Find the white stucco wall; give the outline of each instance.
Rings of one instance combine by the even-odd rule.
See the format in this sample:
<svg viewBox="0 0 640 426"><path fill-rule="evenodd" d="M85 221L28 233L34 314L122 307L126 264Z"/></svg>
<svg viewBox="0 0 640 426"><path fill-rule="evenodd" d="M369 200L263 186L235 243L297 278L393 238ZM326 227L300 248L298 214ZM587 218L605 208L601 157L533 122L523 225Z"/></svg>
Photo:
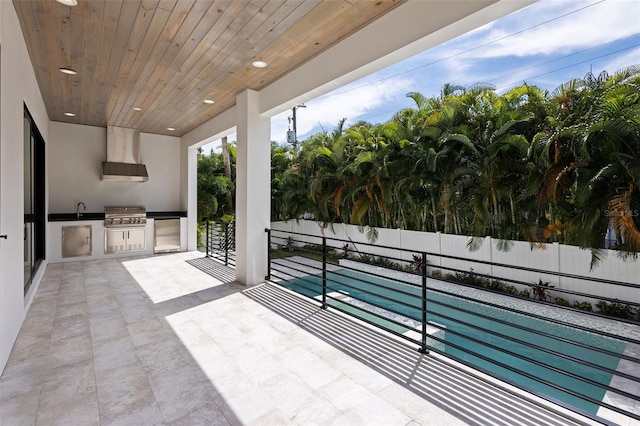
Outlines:
<svg viewBox="0 0 640 426"><path fill-rule="evenodd" d="M0 240L0 372L4 368L18 333L38 284L34 282L28 294L24 296L23 265L23 225L24 221L23 194L23 115L25 103L45 141L49 140L48 129L48 118L13 5L11 1L0 1L0 43L1 47L0 66L0 91L1 95L0 114L0 233L8 236L8 240Z"/></svg>
<svg viewBox="0 0 640 426"><path fill-rule="evenodd" d="M546 245L544 249L532 249L528 242L514 240L512 249L504 253L497 249L497 242L487 237L480 248L472 253L467 248L468 236L378 228L378 237L373 246L369 245L365 234L361 233L356 225L335 224L332 230L328 228L323 231L315 221L302 220L298 224L294 220L286 222L271 222L271 229L287 232L296 232L349 241L350 249L354 251L354 246L361 253L395 257L410 261L414 253L427 252L428 271L441 268L443 274L450 272L445 268L453 268L463 271L469 271L472 267L474 272L491 275L495 278L517 280L526 284L537 282L541 279L550 283L554 288L585 293L627 301L640 303L640 292L635 288L589 281L580 278L562 277L552 274L508 268L495 265L500 264L613 281L617 283L637 283L640 275L640 261L622 261L613 250L607 250L608 254L597 268L590 270L590 251L571 246L554 243ZM316 237L293 236L300 245L307 243L319 244L321 240ZM570 301L581 299L570 294L556 293L552 290L552 297L560 296ZM327 245L338 247L339 253L342 242L328 240ZM376 246L398 247L406 251L384 249ZM439 255L464 258L468 260L451 259ZM471 262L471 260L494 263L492 265ZM284 236L279 233L272 233L279 238ZM597 298L589 301L596 304Z"/></svg>
<svg viewBox="0 0 640 426"><path fill-rule="evenodd" d="M75 213L77 203L81 201L87 205L87 212L102 212L107 205L144 205L148 211L177 211L181 209L180 196L180 138L174 137L141 133L140 140L141 160L147 167L149 178L148 182L101 182L101 163L106 160L106 128L51 122L50 129L48 178L50 191L49 213Z"/></svg>

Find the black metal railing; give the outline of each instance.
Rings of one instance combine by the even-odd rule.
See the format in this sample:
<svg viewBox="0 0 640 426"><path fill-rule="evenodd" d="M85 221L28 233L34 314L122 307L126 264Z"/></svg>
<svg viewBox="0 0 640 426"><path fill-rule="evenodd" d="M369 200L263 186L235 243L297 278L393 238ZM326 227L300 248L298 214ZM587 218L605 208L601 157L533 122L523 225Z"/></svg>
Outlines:
<svg viewBox="0 0 640 426"><path fill-rule="evenodd" d="M331 308L355 317L416 345L419 351L439 353L595 420L607 423L606 418L598 417L601 407L640 421L640 416L634 409L640 398L637 391L640 387L640 303L574 290L552 287L542 281L535 283L505 276L536 273L584 281L584 289L592 285L640 289L639 284L574 275L438 254L363 243L301 233L268 230L268 280L317 301L322 308ZM480 265L490 265L502 272L503 276L474 273L473 268L481 269ZM575 301L571 305L562 297L554 298L568 303L553 303L550 294L565 296ZM434 266L448 263L458 267ZM592 303L597 300L597 312Z"/></svg>
<svg viewBox="0 0 640 426"><path fill-rule="evenodd" d="M228 223L222 223L206 220L206 234L205 238L206 244L206 256L216 259L224 263L225 266L235 267L235 243L236 239L235 228L235 220Z"/></svg>

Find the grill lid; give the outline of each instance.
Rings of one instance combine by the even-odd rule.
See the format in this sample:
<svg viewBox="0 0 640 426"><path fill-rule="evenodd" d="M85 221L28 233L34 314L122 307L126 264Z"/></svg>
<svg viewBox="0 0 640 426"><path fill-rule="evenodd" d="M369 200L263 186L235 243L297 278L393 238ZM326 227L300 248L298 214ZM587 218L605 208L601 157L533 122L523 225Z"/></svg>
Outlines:
<svg viewBox="0 0 640 426"><path fill-rule="evenodd" d="M104 226L106 227L141 226L146 226L146 210L144 206L109 206L105 208L105 215Z"/></svg>
<svg viewBox="0 0 640 426"><path fill-rule="evenodd" d="M146 208L143 206L106 206L105 209L105 217L118 216L139 216L141 215L146 217Z"/></svg>

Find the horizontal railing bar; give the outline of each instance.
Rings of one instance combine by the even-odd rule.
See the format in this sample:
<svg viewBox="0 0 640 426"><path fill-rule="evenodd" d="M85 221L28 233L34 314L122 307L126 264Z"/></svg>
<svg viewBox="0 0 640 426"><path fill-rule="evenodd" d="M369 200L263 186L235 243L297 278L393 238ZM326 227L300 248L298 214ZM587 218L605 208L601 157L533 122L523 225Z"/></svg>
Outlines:
<svg viewBox="0 0 640 426"><path fill-rule="evenodd" d="M369 311L363 308L341 300L332 298L332 299L368 314L376 317L384 321L386 321L407 329L407 331L418 331L407 325L395 320L391 318L386 317L374 311ZM392 332L398 336L410 341L413 343L420 344L420 341L412 338L403 334L404 333L397 332L381 324L369 321L370 324L388 331ZM354 314L349 314L349 311L344 311L350 315L364 321L367 319ZM333 308L340 309L340 307L335 305L328 305Z"/></svg>
<svg viewBox="0 0 640 426"><path fill-rule="evenodd" d="M455 348L506 369L558 390L588 401L596 405L606 407L622 414L629 415L626 411L614 406L580 394L570 389L565 389L560 386L522 371L515 369L508 365L476 353L458 345L449 342L436 336L430 336L430 338L444 344ZM548 401L558 404L571 411L586 415L586 416L602 423L602 419L598 417L542 393L520 384L510 379L501 376L491 371L479 366L473 364L464 359L440 350L430 345L429 350L437 353L446 357L451 358L467 366L480 371L490 376L498 379L519 388L524 389L533 394ZM378 327L375 323L367 322L372 325ZM346 314L351 315L347 312L341 311Z"/></svg>
<svg viewBox="0 0 640 426"><path fill-rule="evenodd" d="M489 262L475 259L471 259L457 256L436 253L425 251L426 255L432 257L449 259L507 268L531 272L541 273L547 275L552 275L561 277L579 279L594 282L610 284L635 288L640 288L640 284L630 283L605 279L601 278L584 276L554 271L548 271L539 269L493 262ZM360 245L365 245L378 248L394 250L418 254L419 250L412 250L396 247L359 242ZM298 235L309 236L316 237L312 235L290 231L272 230L270 231ZM327 240L353 243L352 241L330 237L325 237Z"/></svg>
<svg viewBox="0 0 640 426"><path fill-rule="evenodd" d="M470 306L459 306L450 300L439 300L412 292L427 289L430 295L440 294L483 306L565 327L622 342L640 344L640 340L630 332L620 335L599 327L595 328L548 314L545 309L572 312L636 326L638 321L575 308L515 294L512 285L531 289L542 288L549 294L566 295L612 303L621 303L629 309L640 307L640 302L622 301L616 298L507 278L446 265L434 265L432 258L446 259L507 269L630 288L640 288L639 284L461 257L373 244L288 231L271 230L285 236L271 235L268 246L270 250L283 252L293 245L296 255L310 258L325 266L328 254L332 261L344 259L371 266L372 271L364 271L353 264L337 264L336 270L321 269L311 264L291 259L279 269L275 262L270 269L276 272L278 277L285 275L291 278L278 284L319 303L322 295L325 305L419 346L423 350L441 354L574 411L601 422L606 420L560 400L504 377L501 368L566 394L640 421L640 415L583 393L586 384L640 403L640 396L612 385L606 378L595 378L581 368L589 368L634 383L640 383L640 378L624 369L620 371L597 361L584 359L571 350L563 352L554 345L529 340L517 331L530 333L550 340L614 358L640 364L640 359L602 347L597 340L591 345L585 340L536 328L532 325L517 323L476 311ZM470 343L468 348L439 336L426 334L425 303L430 307L426 312L448 323L444 333ZM435 341L496 366L498 370L490 371L458 356L433 347ZM482 294L494 294L528 303L535 303L549 308L525 310L527 305L504 306L495 301L484 300ZM533 365L571 380L573 384L554 383L554 378L538 377L526 365ZM442 271L457 272L469 276L468 284L442 277ZM438 288L435 282L450 283L453 287L472 289L475 295L457 294L453 288ZM495 351L518 362L495 359L489 355L476 351L480 348ZM471 318L481 318L509 328L496 330ZM428 277L425 265L425 255L431 260L426 266L441 271L436 278ZM411 330L422 337L421 341L408 336L401 330ZM491 341L491 337L512 343L515 347ZM369 253L358 249L358 245L375 248ZM354 248L333 245L337 243L348 243ZM462 320L457 313L474 316ZM447 311L441 314L435 307L442 307ZM411 325L422 323L422 331ZM501 291L497 284L510 285ZM421 274L410 268L422 267ZM568 365L576 366L576 371L569 370ZM422 280L422 287L412 277ZM458 326L474 331L457 330ZM394 253L411 253L407 257ZM418 304L424 296L422 309ZM391 253L378 254L385 249ZM429 285L425 278L433 280ZM556 365L555 359L563 361Z"/></svg>
<svg viewBox="0 0 640 426"><path fill-rule="evenodd" d="M420 341L416 340L394 330L384 327L379 324L365 318L357 316L359 317L356 317L360 320L378 328L381 328L388 332L411 342L419 345ZM354 316L347 311L339 307L334 305L330 305L330 307L351 316ZM367 312L374 315L382 319L389 320L386 318L382 317L377 314L373 312Z"/></svg>
<svg viewBox="0 0 640 426"><path fill-rule="evenodd" d="M343 303L361 311L365 312L369 314L373 314L383 320L391 322L399 326L406 328L408 330L413 329L408 325L388 317L384 316L372 311L370 311L341 299L334 297L327 293L326 297L333 300L337 302ZM353 299L359 300L368 304L385 310L399 315L406 318L411 319L402 313L390 310L387 308L356 298L349 294ZM314 291L317 289L312 289L303 285L298 285L306 290ZM303 293L299 293L313 300L318 300L314 297L312 297ZM327 287L330 289L340 293L340 290L332 287ZM280 282L274 281L270 281L280 285ZM289 282L289 280L283 279L284 282ZM307 280L302 280L306 283L310 282ZM277 278L281 278L278 276L273 274ZM291 289L289 290L295 291L295 289ZM334 305L330 305L331 307L335 307ZM290 288L285 286L284 286L286 288Z"/></svg>
<svg viewBox="0 0 640 426"><path fill-rule="evenodd" d="M457 272L485 278L502 282L506 284L516 284L532 288L541 287L546 287L515 279L468 271L451 267L442 267L438 266L438 269ZM596 296L591 294L585 293L553 287L552 291L559 293L569 294L581 296L587 298L602 300L610 302L618 302L621 300L604 296ZM440 280L467 286L471 288L480 288L486 291L498 294L505 294L503 292L489 288L468 284L462 283L444 278L437 278ZM553 303L534 299L530 299L535 302L547 304L578 312L584 312L570 306L564 306ZM374 255L376 257L401 261L410 263L410 261L388 256ZM386 267L391 270L414 275L419 276L417 273L402 269L403 270ZM348 260L361 263L384 268L385 266L358 260L348 259ZM320 253L316 251L297 247L296 250L308 253ZM631 306L640 306L640 303L633 302L629 301L624 303ZM367 272L368 274L387 279L387 276L380 275L372 272ZM418 285L408 281L395 279L396 281L411 285ZM357 269L344 265L339 265L343 268L361 272ZM591 314L606 318L610 317L592 311ZM618 318L624 322L636 323L635 321ZM284 249L275 249L279 251Z"/></svg>
<svg viewBox="0 0 640 426"><path fill-rule="evenodd" d="M294 302L295 305L300 303L294 299L298 296L303 296L308 299L313 301L317 307L318 300L310 298L299 293L296 293L297 296L287 293L276 299L271 299L275 302L282 305L290 306L287 302ZM394 354L394 356L398 356L406 358L408 354L407 350L413 352L414 350L411 346L407 345L404 349L393 346L387 348L387 351ZM344 333L344 335L357 336L358 334L349 329L345 329L344 327L339 327ZM416 344L420 342L407 336L397 336ZM332 316L328 316L322 320L336 324ZM377 348L374 345L369 352L375 352ZM349 317L352 318L355 317L347 312L343 312ZM276 285L280 288L291 291L285 287L280 286L274 283ZM304 312L304 317L308 316L308 313ZM283 302L284 297L288 299L286 302ZM305 326L309 326L309 324L305 322ZM382 328L376 325L376 329ZM291 308L299 311L301 309ZM365 327L362 325L357 325L360 327ZM323 311L315 311L319 313ZM354 338L355 341L358 338ZM384 338L389 338L385 336Z"/></svg>
<svg viewBox="0 0 640 426"><path fill-rule="evenodd" d="M449 319L454 322L465 325L488 334L498 337L569 360L601 370L616 374L634 381L640 380L640 378L583 361L573 357L548 349L481 327L438 313L433 314ZM517 329L522 330L581 347L615 357L620 358L620 354L597 347L590 347L582 343L567 339L551 334L542 332L516 324L512 324L498 318L489 317L489 316L432 299L427 298L429 303L447 307L479 317L487 319L504 324ZM398 311L371 301L356 297L352 293L348 293L351 298L388 311L404 317L419 321L419 318L411 317L407 317L406 313ZM377 293L362 289L357 288L357 290L373 296L394 302L418 311L420 308ZM388 290L394 290L386 286L379 286L373 283L353 277L347 276L334 271L332 274L343 276L374 286L384 288ZM346 284L327 278L328 281L350 288L356 288ZM436 289L437 292L455 297L461 297L455 294L446 292L441 292ZM327 288L340 293L340 289L327 285ZM476 299L464 298L471 302L478 303ZM307 290L313 291L318 290L300 285ZM402 294L417 297L417 295L402 292ZM639 360L629 357L631 361L639 362ZM517 356L522 359L527 360L529 359L519 356ZM375 312L366 310L369 314ZM381 316L379 317L389 320L388 318ZM396 323L399 325L407 326L401 323ZM310 281L303 279L306 283ZM341 300L342 304L347 302ZM358 309L365 310L359 306ZM302 279L301 276L296 279ZM428 291L435 291L431 289Z"/></svg>
<svg viewBox="0 0 640 426"><path fill-rule="evenodd" d="M595 295L575 291L556 287L549 287L533 283L529 283L519 280L481 273L473 272L463 272L468 274L493 280L504 281L534 288L544 288L550 291L561 293L583 296L587 298L596 299L614 302L620 302L620 300L603 296L594 297ZM635 306L640 306L640 302L625 301L625 304ZM459 269L439 268L441 269L450 270L454 270L457 272L461 272ZM485 289L489 291L494 291L490 289Z"/></svg>
<svg viewBox="0 0 640 426"><path fill-rule="evenodd" d="M633 343L640 344L640 341L627 337L601 331L596 331L588 327L583 326L549 317L490 302L480 300L467 296L461 295L430 287L429 290L470 301L501 309L521 315L525 315L563 326L588 332L594 333L615 339ZM512 297L531 302L544 304L556 308L563 308L562 306L546 303L541 303L539 300L523 298L514 295L508 296L503 293L483 288L469 284L447 281L442 279L435 279L438 281L445 281L457 285L472 289L500 294L506 297ZM366 272L367 274L388 280L419 288L416 284L401 280L396 280L378 274ZM355 277L348 277L358 281L393 291L394 289L376 283L372 283ZM299 264L311 269L317 270L307 264L288 259L288 262ZM387 299L415 309L419 309L412 305L408 305L395 299L387 298ZM357 269L341 265L341 268L363 273ZM594 315L592 312L579 311L579 313L586 315ZM634 358L628 357L628 359L634 362L640 362L640 361ZM405 292L401 293L409 296L416 297L418 296ZM305 273L308 271L293 268L297 271ZM367 293L385 298L385 297L374 293L369 292ZM603 315L597 315L607 319L611 319ZM331 273L346 276L337 272L331 272ZM376 306L380 308L387 309L381 306Z"/></svg>
<svg viewBox="0 0 640 426"><path fill-rule="evenodd" d="M449 295L466 300L471 301L503 310L527 316L567 327L608 337L613 339L620 340L630 343L640 344L640 341L632 338L611 333L568 322L526 311L521 310L507 306L454 293L439 289L430 288L430 290ZM541 303L533 299L529 299L516 296L505 296L506 297L518 298L524 301ZM479 288L466 284L454 283L469 288L477 289ZM584 315L593 315L593 312L579 311ZM561 308L560 306L548 304L548 306L555 308ZM603 317L607 319L612 319L609 317ZM480 291L486 291L484 288Z"/></svg>
<svg viewBox="0 0 640 426"><path fill-rule="evenodd" d="M414 319L415 318L408 317L403 313L389 307L383 306L375 302L367 300L360 299L356 297L349 293L349 296L355 299L376 307L398 315L406 317L410 319ZM419 311L420 309L394 299L379 295L365 290L358 289L358 290L381 298L387 300L403 305L409 308L415 309ZM333 287L326 287L336 291L338 290ZM331 280L331 282L335 283L339 283L338 282Z"/></svg>
<svg viewBox="0 0 640 426"><path fill-rule="evenodd" d="M512 351L475 338L456 331L447 327L446 332L451 333L484 346L515 357L528 362L534 363L538 365L574 378L600 388L610 390L623 395L632 399L640 401L640 397L619 389L608 386L574 373L569 372L548 364L542 361L535 360ZM594 367L601 371L606 371L629 379L636 382L640 382L640 377L636 377L630 375L586 362L570 356L559 353L549 349L545 349L539 346L472 324L444 314L434 313L433 314L451 321L489 334L513 342L556 356L569 360L574 361L579 364ZM433 301L431 303L438 303Z"/></svg>
<svg viewBox="0 0 640 426"><path fill-rule="evenodd" d="M544 399L562 406L572 411L581 413L595 420L603 420L599 418L556 399L517 383L512 380L503 377L491 371L475 365L463 359L452 355L431 346L428 349L445 356L450 357L468 366L520 388L524 388L528 391ZM597 405L605 407L622 414L629 415L626 411L602 402L587 396L584 398L580 394L569 389L564 389L554 384L538 378L530 374L513 368L507 365L499 365L503 363L498 362L499 366L513 372L524 376L549 386L558 390L586 400ZM430 338L446 345L453 347L471 355L492 363L494 360L475 353L457 345L448 342L435 336L430 336ZM400 337L417 345L421 343L407 336L389 330L363 318L358 318L371 325L384 329L399 337ZM342 312L347 315L352 315L348 312L334 306L331 306L332 308ZM300 293L297 293L307 298L319 304L318 300Z"/></svg>
<svg viewBox="0 0 640 426"><path fill-rule="evenodd" d="M461 311L467 313L515 328L553 339L560 342L567 343L588 349L600 353L618 358L623 358L633 362L640 363L640 359L635 358L605 349L588 345L584 343L569 339L549 333L517 324L514 324L504 320L479 313L435 300L427 298L429 303L449 307L457 311ZM484 303L475 299L465 297L452 293L435 289L429 289L429 291L434 291L443 294L466 300L483 306ZM519 313L524 311L510 310L510 312ZM599 335L596 331L588 331L592 334ZM618 337L613 340L621 340Z"/></svg>
<svg viewBox="0 0 640 426"><path fill-rule="evenodd" d="M430 288L430 291L434 291L451 296L505 310L515 313L529 316L567 327L594 333L593 329L568 322L542 316L525 311L489 302L483 301L466 296L448 292L438 289ZM522 298L514 295L508 296L503 293L480 287L469 284L448 281L438 278L437 281L445 281L468 288L500 294L506 297L516 297L529 302L540 303L540 301L533 299ZM623 340L627 342L640 344L640 341L623 336L604 332L597 332L600 334L614 339ZM397 282L418 288L420 287L416 284L401 280L393 279L379 274L366 272L367 274L390 281ZM372 283L355 277L348 277L358 281L393 291L394 289L376 283ZM343 265L340 266L342 268L362 273L360 270ZM287 261L303 265L313 269L313 267L303 263L292 260ZM564 307L549 303L542 303L555 308L562 308ZM416 308L412 305L408 305L394 299L389 299L409 307ZM578 311L579 313L587 315L593 315L593 312ZM401 293L409 296L416 297L418 296L405 292ZM603 315L598 315L604 318L611 319ZM335 274L342 275L338 272L331 272ZM631 358L629 359L638 362L636 359ZM302 270L296 270L300 272L307 272ZM376 293L369 293L378 296Z"/></svg>
<svg viewBox="0 0 640 426"><path fill-rule="evenodd" d="M389 307L382 306L372 301L364 300L358 298L349 293L349 297L356 299L378 308L383 309L396 314L406 317L407 316L403 313L395 310ZM360 291L388 300L398 303L411 308L415 308L413 306L396 300L367 291L368 290L358 289ZM295 279L304 281L306 283L310 283L310 281L305 279L302 277L297 277L289 275ZM349 286L344 284L328 278L327 281L349 287ZM328 290L329 289L340 293L340 289L327 285ZM318 291L314 287L314 289L300 285L305 289L311 291ZM279 272L284 272L275 268L273 269Z"/></svg>
<svg viewBox="0 0 640 426"><path fill-rule="evenodd" d="M337 271L331 271L331 274L340 276L344 277L378 288L383 288L387 290L393 291L394 293L401 294L412 297L419 297L419 295L404 291L400 290L395 290L387 286L381 284L375 283L358 278L343 274ZM414 308L414 306L398 300L386 297L377 293L367 292L370 294L388 299L406 306ZM341 283L346 286L348 286L348 284ZM367 291L363 289L362 291Z"/></svg>
<svg viewBox="0 0 640 426"><path fill-rule="evenodd" d="M531 374L514 368L501 362L471 351L454 343L450 343L436 336L430 336L430 338L479 358L492 364L497 365L510 371L551 387L555 389L592 403L596 405L610 409L621 414L640 420L640 415L629 412L618 407L579 393L547 381ZM475 365L468 361L431 346L430 345L429 349L439 354L453 359L467 366L480 371L490 376L510 384L518 388L523 389L542 398L560 405L574 412L590 415L588 417L603 421L598 417L594 417L590 414L569 404L546 395L527 386L516 382L511 379L502 376L480 366Z"/></svg>
<svg viewBox="0 0 640 426"><path fill-rule="evenodd" d="M409 286L414 287L419 290L422 286L420 284L396 278L390 278L389 276L380 274L376 272L368 272L370 271L365 272L356 268L346 265L340 265L340 269L341 268L361 273L365 273L368 275L374 276L385 280L400 283ZM416 277L420 277L420 275L415 273ZM405 271L397 271L401 272L410 273ZM392 270L395 271L397 270Z"/></svg>
<svg viewBox="0 0 640 426"><path fill-rule="evenodd" d="M341 283L331 278L327 278L327 281L345 286L383 299L388 300L413 309L419 309L414 306L399 300L375 293L368 290L354 287L347 284ZM402 316L406 316L403 313L396 311L388 307L381 306L371 301L364 300L356 298L349 292L349 296L382 309L384 309ZM330 271L331 274L350 278L375 287L383 287L381 288L390 289L388 287L379 285L353 277L341 274L336 271ZM330 287L331 290L339 291L341 290L334 287ZM292 268L290 268L299 272L305 272L302 270ZM408 293L402 293L414 297L415 295ZM306 288L310 291L312 289ZM310 282L307 279L306 282Z"/></svg>
<svg viewBox="0 0 640 426"><path fill-rule="evenodd" d="M359 316L354 315L348 311L344 310L337 306L330 304L330 307L351 316L355 316L361 320L389 332L412 342L419 345L419 341L409 337L376 323ZM333 297L327 294L327 298L340 302L373 315L379 318L396 324L397 325L405 327L409 329L407 326L391 319L380 315L372 311L368 311L360 307L358 307L342 300ZM303 293L297 292L296 293L317 303L321 303L318 299ZM282 285L279 281L269 281L275 284L283 287L292 291L296 291L294 290ZM299 286L307 289L305 286Z"/></svg>

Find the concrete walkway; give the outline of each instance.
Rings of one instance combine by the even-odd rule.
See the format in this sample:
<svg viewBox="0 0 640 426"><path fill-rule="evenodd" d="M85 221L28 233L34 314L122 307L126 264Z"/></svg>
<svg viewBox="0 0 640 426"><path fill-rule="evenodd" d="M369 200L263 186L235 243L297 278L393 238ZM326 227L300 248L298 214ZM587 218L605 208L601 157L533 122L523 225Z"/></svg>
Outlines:
<svg viewBox="0 0 640 426"><path fill-rule="evenodd" d="M594 424L586 419L570 419L560 407L544 407L539 399L491 382L440 357L420 354L412 347L332 311L319 309L317 305L270 284L248 288L233 283L233 272L192 252L140 258L128 258L53 264L49 265L0 382L0 424L5 425L265 425L428 425L495 424L500 425L535 424L555 425Z"/></svg>

